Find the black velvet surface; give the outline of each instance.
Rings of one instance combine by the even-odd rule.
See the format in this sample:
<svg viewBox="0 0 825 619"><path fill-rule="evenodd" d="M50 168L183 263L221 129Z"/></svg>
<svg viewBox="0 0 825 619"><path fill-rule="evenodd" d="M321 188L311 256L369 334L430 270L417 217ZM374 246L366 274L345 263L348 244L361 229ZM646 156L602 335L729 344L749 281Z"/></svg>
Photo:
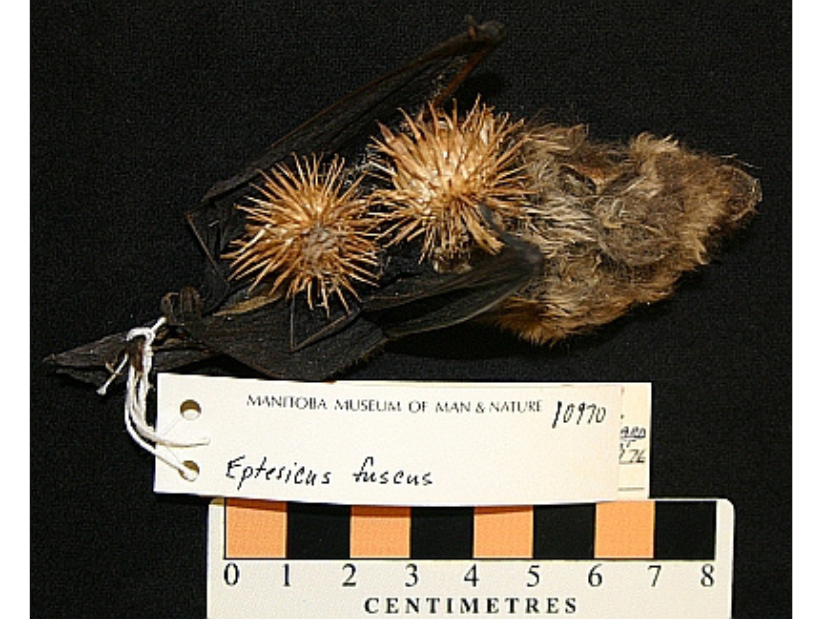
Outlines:
<svg viewBox="0 0 825 619"><path fill-rule="evenodd" d="M473 325L404 340L350 372L345 378L470 381L651 381L654 392L652 491L655 497L726 497L736 507L735 617L790 617L791 245L791 16L788 2L240 2L92 1L32 4L31 377L31 596L33 617L201 617L205 615L206 500L153 495L151 459L132 444L123 428L120 394L103 399L88 387L51 375L39 361L45 356L157 318L161 295L201 281L201 256L182 216L215 181L231 176L277 138L331 102L464 28L464 15L504 22L510 36L468 84L503 112L588 123L593 137L624 140L642 130L676 137L691 148L739 157L761 179L764 195L759 216L708 267L684 279L674 299L642 310L596 333L545 350Z"/></svg>

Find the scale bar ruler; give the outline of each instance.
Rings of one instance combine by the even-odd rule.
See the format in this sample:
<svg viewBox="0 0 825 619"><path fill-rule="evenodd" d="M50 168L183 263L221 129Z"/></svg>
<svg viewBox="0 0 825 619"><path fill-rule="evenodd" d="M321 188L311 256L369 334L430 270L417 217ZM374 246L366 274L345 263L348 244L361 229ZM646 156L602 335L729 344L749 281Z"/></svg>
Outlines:
<svg viewBox="0 0 825 619"><path fill-rule="evenodd" d="M371 507L218 499L209 506L208 608L210 618L257 617L420 617L487 616L506 617L569 615L584 618L676 619L680 618L729 619L731 613L733 531L733 507L726 500L654 500L523 507Z"/></svg>

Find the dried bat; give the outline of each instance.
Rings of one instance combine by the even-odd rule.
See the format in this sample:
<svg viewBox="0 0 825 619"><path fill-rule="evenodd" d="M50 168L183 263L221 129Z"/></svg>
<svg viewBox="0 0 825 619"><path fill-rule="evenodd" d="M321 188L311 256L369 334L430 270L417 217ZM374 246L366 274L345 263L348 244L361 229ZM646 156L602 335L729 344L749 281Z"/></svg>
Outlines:
<svg viewBox="0 0 825 619"><path fill-rule="evenodd" d="M680 275L707 261L710 247L749 218L760 198L759 183L731 160L689 152L673 140L641 135L626 145L593 143L582 126L566 127L511 120L479 102L464 115L444 104L470 71L503 40L503 28L497 23L476 24L409 64L338 102L280 140L239 174L212 187L187 218L207 258L206 280L201 289L187 288L162 299L164 322L155 344L155 369L167 370L218 354L229 356L269 377L311 380L331 377L381 348L389 340L481 317L534 342L545 343L607 323L636 305L669 296ZM81 379L102 382L120 358L139 359L141 346L119 334L49 358L58 368Z"/></svg>
<svg viewBox="0 0 825 619"><path fill-rule="evenodd" d="M438 273L406 245L381 253L381 273L346 302L315 307L291 298L265 294L249 282L231 277L231 263L226 258L232 242L242 236L247 225L247 213L237 207L255 196L273 169L292 159L300 165L303 157L342 158L357 162L380 124L395 126L403 109L419 109L428 101L437 106L447 99L480 62L504 39L504 29L499 23L470 24L466 31L440 44L417 59L335 103L272 145L267 151L238 174L213 186L187 218L207 259L206 280L199 290L189 287L166 296L161 303L165 324L154 343L154 368L166 371L217 355L228 355L269 377L323 380L377 350L392 338L458 323L483 313L514 292L534 275L540 261L537 250L515 239L496 257L481 255L473 269L463 273ZM141 342L127 342L126 333L119 333L46 359L62 372L93 383L103 383L122 358L139 358ZM341 184L352 184L359 171L339 168Z"/></svg>

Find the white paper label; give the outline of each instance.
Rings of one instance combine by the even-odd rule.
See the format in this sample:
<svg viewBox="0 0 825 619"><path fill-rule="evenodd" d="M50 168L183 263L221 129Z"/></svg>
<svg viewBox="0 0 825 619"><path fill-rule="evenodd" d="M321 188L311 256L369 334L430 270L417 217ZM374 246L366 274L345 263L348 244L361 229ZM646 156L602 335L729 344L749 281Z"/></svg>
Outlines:
<svg viewBox="0 0 825 619"><path fill-rule="evenodd" d="M172 449L176 457L197 467L197 479L189 481L163 462L157 461L155 490L160 492L361 505L518 505L613 500L620 496L623 476L620 447L623 410L629 391L617 384L360 383L356 382L304 383L164 374L158 377L158 430L169 438L184 442L209 437L209 445ZM646 482L646 463L635 462L645 470L638 477ZM637 479L629 487L638 488Z"/></svg>

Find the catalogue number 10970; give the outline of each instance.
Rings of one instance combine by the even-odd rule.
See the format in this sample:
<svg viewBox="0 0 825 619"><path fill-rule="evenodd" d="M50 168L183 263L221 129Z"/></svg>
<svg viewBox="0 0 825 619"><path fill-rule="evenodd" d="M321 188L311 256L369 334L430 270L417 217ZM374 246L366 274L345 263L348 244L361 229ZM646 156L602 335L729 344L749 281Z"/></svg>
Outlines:
<svg viewBox="0 0 825 619"><path fill-rule="evenodd" d="M601 424L607 419L608 413L607 407L591 402L565 402L558 400L551 425L553 429L566 425L574 425L579 426L584 425Z"/></svg>

